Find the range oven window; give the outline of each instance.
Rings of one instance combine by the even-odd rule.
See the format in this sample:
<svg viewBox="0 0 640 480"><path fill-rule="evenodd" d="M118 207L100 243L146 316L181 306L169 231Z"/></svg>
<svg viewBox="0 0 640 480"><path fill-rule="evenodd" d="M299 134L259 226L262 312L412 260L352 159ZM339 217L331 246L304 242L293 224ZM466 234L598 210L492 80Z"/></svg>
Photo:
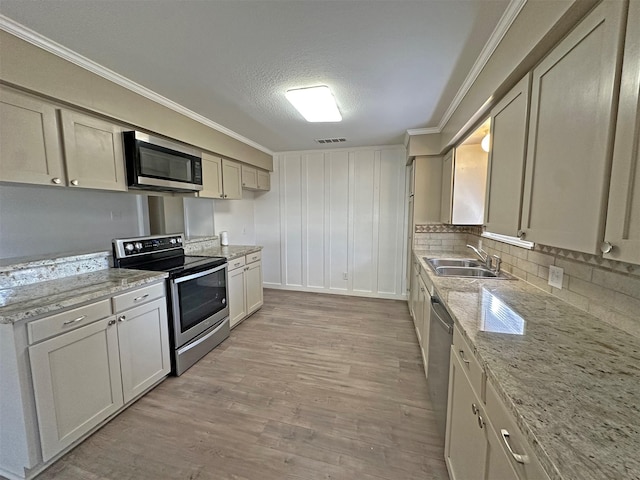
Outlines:
<svg viewBox="0 0 640 480"><path fill-rule="evenodd" d="M226 290L226 267L219 267L211 271L203 272L176 279L176 284L178 293L181 334L227 307Z"/></svg>

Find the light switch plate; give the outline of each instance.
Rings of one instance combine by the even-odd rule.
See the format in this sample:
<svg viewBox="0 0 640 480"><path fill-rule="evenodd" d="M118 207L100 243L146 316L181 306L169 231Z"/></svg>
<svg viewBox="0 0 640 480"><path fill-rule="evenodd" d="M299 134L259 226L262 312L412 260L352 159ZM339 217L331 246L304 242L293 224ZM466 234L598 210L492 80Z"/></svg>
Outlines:
<svg viewBox="0 0 640 480"><path fill-rule="evenodd" d="M563 269L559 267L553 266L549 266L549 273L548 284L553 287L560 289L562 289L563 281Z"/></svg>

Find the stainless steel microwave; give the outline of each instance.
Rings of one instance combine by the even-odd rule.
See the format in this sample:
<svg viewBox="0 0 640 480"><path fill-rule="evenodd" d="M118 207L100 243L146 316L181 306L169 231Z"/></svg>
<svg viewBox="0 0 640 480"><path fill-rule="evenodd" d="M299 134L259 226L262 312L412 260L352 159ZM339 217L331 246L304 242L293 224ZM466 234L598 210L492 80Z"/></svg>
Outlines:
<svg viewBox="0 0 640 480"><path fill-rule="evenodd" d="M196 150L183 145L136 131L123 132L128 188L148 190L182 192L192 192L202 190L202 164L201 153Z"/></svg>

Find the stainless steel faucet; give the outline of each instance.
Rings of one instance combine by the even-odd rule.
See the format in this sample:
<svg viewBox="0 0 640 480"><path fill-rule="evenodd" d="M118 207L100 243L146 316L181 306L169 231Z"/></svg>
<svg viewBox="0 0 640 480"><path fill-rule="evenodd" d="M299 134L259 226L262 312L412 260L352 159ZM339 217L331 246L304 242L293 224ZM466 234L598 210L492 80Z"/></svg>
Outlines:
<svg viewBox="0 0 640 480"><path fill-rule="evenodd" d="M468 244L466 246L474 251L474 252L485 265L486 268L493 271L497 274L500 272L501 265L502 261L500 257L496 255L490 255L486 252L481 249L479 249L472 245ZM495 259L495 267L493 266Z"/></svg>

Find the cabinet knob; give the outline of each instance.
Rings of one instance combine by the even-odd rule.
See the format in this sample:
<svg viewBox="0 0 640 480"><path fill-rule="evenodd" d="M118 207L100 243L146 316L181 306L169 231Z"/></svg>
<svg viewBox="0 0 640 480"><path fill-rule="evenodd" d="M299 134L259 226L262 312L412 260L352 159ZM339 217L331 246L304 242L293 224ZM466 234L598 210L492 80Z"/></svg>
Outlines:
<svg viewBox="0 0 640 480"><path fill-rule="evenodd" d="M126 320L126 316L124 315L118 317L118 322L122 322Z"/></svg>
<svg viewBox="0 0 640 480"><path fill-rule="evenodd" d="M479 410L476 404L474 403L472 403L472 412L475 416L476 415L479 413Z"/></svg>
<svg viewBox="0 0 640 480"><path fill-rule="evenodd" d="M607 241L601 242L600 249L603 254L609 253L613 250L614 246L609 242Z"/></svg>
<svg viewBox="0 0 640 480"><path fill-rule="evenodd" d="M53 177L55 178L52 178L52 183L55 184L61 184L61 179L57 177Z"/></svg>
<svg viewBox="0 0 640 480"><path fill-rule="evenodd" d="M109 319L108 326L114 325L116 322L116 320L115 319L111 319L110 321Z"/></svg>
<svg viewBox="0 0 640 480"><path fill-rule="evenodd" d="M523 239L525 238L526 234L527 233L523 230L518 230L517 233L517 237L522 240Z"/></svg>
<svg viewBox="0 0 640 480"><path fill-rule="evenodd" d="M224 198L224 194L220 194L220 198Z"/></svg>
<svg viewBox="0 0 640 480"><path fill-rule="evenodd" d="M75 179L74 179L70 182L72 186L77 186L79 185L79 181Z"/></svg>

